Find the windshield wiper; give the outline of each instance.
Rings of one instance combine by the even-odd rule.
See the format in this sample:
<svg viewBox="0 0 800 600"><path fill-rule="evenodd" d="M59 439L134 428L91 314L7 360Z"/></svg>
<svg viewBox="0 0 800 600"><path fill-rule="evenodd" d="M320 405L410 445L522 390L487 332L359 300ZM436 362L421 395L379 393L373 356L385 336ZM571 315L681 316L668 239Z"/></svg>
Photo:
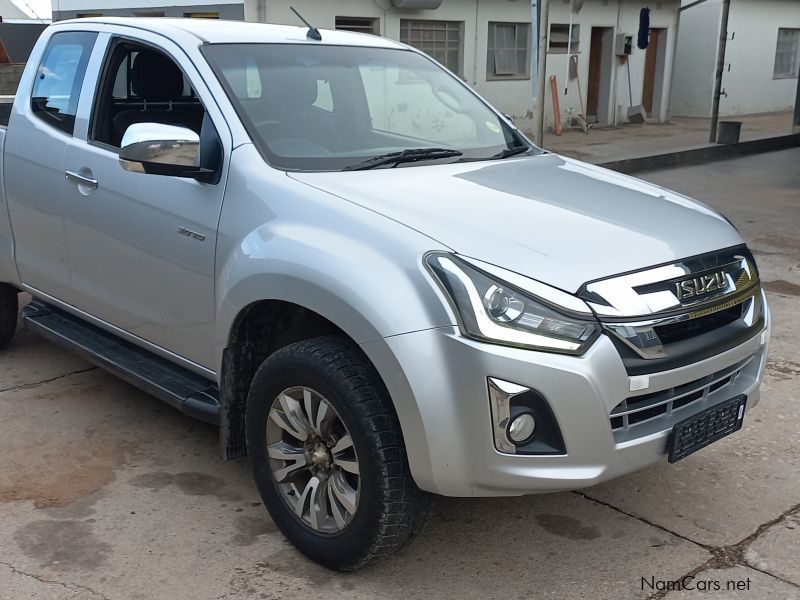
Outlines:
<svg viewBox="0 0 800 600"><path fill-rule="evenodd" d="M396 165L401 163L440 159L461 156L463 153L457 150L442 148L415 148L397 152L393 152L377 156L355 164L346 166L343 170L366 170L385 165L393 164Z"/></svg>
<svg viewBox="0 0 800 600"><path fill-rule="evenodd" d="M530 146L518 145L509 147L491 156L491 159L502 159L517 155L528 151L532 148L528 147Z"/></svg>
<svg viewBox="0 0 800 600"><path fill-rule="evenodd" d="M482 161L502 159L521 154L531 151L534 147L522 145L516 145L504 149L488 157L477 157L463 158L456 162L478 162Z"/></svg>

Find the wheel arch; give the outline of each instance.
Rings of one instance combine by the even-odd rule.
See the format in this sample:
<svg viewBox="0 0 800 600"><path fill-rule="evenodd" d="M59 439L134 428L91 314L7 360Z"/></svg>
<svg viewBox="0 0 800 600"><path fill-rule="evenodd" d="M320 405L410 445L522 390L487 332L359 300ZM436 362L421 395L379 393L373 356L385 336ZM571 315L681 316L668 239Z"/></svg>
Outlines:
<svg viewBox="0 0 800 600"><path fill-rule="evenodd" d="M223 352L219 377L220 395L220 453L224 459L233 459L247 455L245 436L245 409L251 381L260 365L276 351L290 344L327 335L336 335L348 339L375 371L375 375L391 399L391 395L377 367L360 345L357 339L328 317L298 304L284 300L272 299L264 299L251 302L239 311L232 323Z"/></svg>

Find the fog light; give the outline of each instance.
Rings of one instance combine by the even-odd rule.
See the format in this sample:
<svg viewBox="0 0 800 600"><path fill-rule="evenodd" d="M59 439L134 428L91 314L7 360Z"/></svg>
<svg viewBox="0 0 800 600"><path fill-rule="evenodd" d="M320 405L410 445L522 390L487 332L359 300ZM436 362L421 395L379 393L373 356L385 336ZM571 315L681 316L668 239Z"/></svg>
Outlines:
<svg viewBox="0 0 800 600"><path fill-rule="evenodd" d="M535 419L532 414L527 412L519 415L512 420L508 428L508 438L516 444L518 444L525 442L533 435L536 425Z"/></svg>
<svg viewBox="0 0 800 600"><path fill-rule="evenodd" d="M513 455L566 455L566 447L559 426L547 401L541 393L536 390L496 378L488 377L489 402L491 410L494 445L499 453Z"/></svg>

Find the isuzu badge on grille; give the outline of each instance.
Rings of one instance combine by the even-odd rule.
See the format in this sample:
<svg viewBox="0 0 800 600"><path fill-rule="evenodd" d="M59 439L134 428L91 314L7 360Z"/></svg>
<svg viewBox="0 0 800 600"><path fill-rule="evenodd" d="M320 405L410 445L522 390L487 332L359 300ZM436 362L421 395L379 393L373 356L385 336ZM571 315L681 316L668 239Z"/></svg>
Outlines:
<svg viewBox="0 0 800 600"><path fill-rule="evenodd" d="M694 278L680 281L675 284L676 288L676 294L679 300L682 300L704 295L712 292L725 290L727 286L727 280L725 270L720 270L708 275L704 275Z"/></svg>

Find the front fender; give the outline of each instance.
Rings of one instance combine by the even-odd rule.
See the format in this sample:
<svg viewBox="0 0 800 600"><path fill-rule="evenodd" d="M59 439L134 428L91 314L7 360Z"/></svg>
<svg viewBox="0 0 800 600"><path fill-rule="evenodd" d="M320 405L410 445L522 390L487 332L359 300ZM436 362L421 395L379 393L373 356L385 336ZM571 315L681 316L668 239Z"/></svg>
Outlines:
<svg viewBox="0 0 800 600"><path fill-rule="evenodd" d="M220 223L217 258L217 331L218 365L238 313L251 303L262 300L280 300L293 303L318 313L336 325L358 343L423 329L453 324L455 320L446 302L422 265L422 255L433 249L448 250L418 232L357 205L294 180L266 166L251 144L235 150Z"/></svg>

